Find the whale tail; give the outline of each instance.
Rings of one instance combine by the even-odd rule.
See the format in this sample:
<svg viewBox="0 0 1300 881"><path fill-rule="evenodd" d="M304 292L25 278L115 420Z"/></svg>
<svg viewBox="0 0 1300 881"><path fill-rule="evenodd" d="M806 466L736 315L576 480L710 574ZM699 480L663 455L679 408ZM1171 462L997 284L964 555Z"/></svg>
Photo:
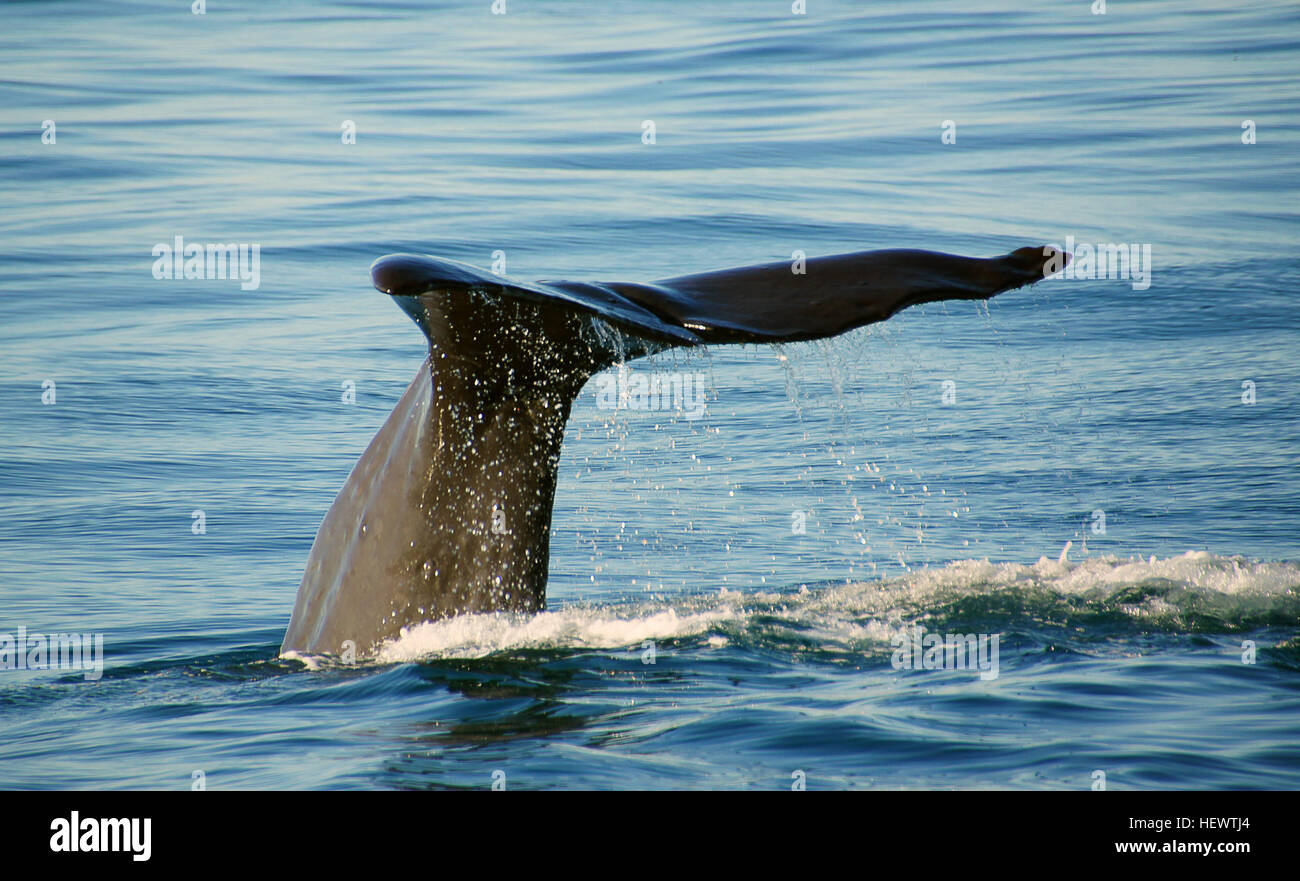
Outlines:
<svg viewBox="0 0 1300 881"><path fill-rule="evenodd" d="M786 261L676 277L649 283L548 281L529 283L498 276L457 261L399 253L378 259L371 268L374 287L395 297L428 336L431 331L429 309L439 314L455 299L478 294L487 298L501 297L601 319L639 338L667 345L687 346L723 342L791 342L833 336L859 326L884 320L911 305L950 299L984 299L1035 282L1064 267L1070 256L1050 246L1021 248L996 258L974 258L920 250L881 250Z"/></svg>
<svg viewBox="0 0 1300 881"><path fill-rule="evenodd" d="M1062 268L1069 257L1052 248L1028 247L995 258L974 258L916 250L862 252L680 276L651 283L512 280L448 259L402 254L380 258L372 266L373 283L410 315L428 338L429 356L354 468L322 523L309 555L282 651L369 654L406 626L468 612L535 611L544 607L552 504L565 425L572 403L592 374L616 362L671 348L720 343L789 342L827 337L888 318L910 305L950 299L985 299L1038 280Z"/></svg>

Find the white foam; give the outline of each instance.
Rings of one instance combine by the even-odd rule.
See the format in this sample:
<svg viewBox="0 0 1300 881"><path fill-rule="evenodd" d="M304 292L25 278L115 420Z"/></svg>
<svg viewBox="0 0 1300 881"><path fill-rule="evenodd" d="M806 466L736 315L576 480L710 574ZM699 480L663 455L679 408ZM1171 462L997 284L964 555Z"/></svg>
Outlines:
<svg viewBox="0 0 1300 881"><path fill-rule="evenodd" d="M739 619L741 613L726 606L697 613L681 613L671 607L596 607L575 606L528 616L503 613L465 615L405 628L397 639L384 643L377 654L380 662L398 662L437 657L478 658L505 649L538 648L624 648L638 645L647 640L662 640L701 635L726 621Z"/></svg>
<svg viewBox="0 0 1300 881"><path fill-rule="evenodd" d="M718 649L733 643L762 616L762 631L788 624L792 636L831 648L866 650L887 644L900 627L962 598L1000 591L1033 591L1079 598L1084 604L1105 603L1120 590L1153 584L1182 590L1141 592L1134 604L1118 604L1125 612L1168 628L1180 627L1178 599L1191 607L1210 599L1220 613L1295 606L1300 585L1300 564L1218 557L1200 550L1167 559L1094 557L1075 562L1043 558L1033 565L968 559L933 568L919 568L897 578L778 593L730 590L657 603L574 605L530 616L504 613L469 615L413 626L382 646L377 657L382 664L433 658L479 658L504 650L545 648L618 649L638 648L644 641L704 637L700 645Z"/></svg>
<svg viewBox="0 0 1300 881"><path fill-rule="evenodd" d="M295 650L289 650L279 655L280 659L300 662L309 670L319 670L327 659L322 656L313 655L299 652Z"/></svg>

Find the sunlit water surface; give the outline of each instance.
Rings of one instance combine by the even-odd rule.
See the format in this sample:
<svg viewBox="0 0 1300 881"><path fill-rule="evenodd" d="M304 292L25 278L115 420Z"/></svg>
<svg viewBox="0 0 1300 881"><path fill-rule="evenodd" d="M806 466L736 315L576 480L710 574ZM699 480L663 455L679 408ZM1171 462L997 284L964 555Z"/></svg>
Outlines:
<svg viewBox="0 0 1300 881"><path fill-rule="evenodd" d="M496 17L484 3L210 3L203 17L176 3L11 3L0 9L0 432L0 631L103 633L106 669L98 682L68 671L0 671L0 786L188 788L199 770L210 787L488 788L500 770L509 788L790 787L802 770L810 787L1009 787L1114 788L1290 788L1300 785L1300 556L1297 198L1300 10L1293 3L1114 3L1099 17L1085 3L810 2L806 17L780 3L517 3ZM928 306L830 342L665 355L632 368L704 374L706 415L598 409L593 382L577 401L566 441L555 508L549 610L533 619L481 616L416 627L371 665L276 657L309 546L328 504L422 359L423 337L367 279L370 261L390 251L429 252L485 266L502 250L511 276L640 280L807 255L900 246L988 255L1065 239L1152 245L1150 287L1119 279L1051 280L990 302ZM891 639L909 628L1000 636L999 673L894 670ZM152 278L153 245L186 241L259 243L261 284Z"/></svg>

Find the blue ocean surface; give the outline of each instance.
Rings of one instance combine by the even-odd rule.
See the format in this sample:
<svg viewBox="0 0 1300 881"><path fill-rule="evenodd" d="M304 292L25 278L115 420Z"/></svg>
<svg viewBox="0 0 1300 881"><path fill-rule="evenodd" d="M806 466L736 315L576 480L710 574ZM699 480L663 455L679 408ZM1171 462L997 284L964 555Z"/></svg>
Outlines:
<svg viewBox="0 0 1300 881"><path fill-rule="evenodd" d="M209 2L201 16L183 2L0 4L0 787L13 788L779 788L1291 789L1300 786L1300 259L1295 251L1300 187L1300 7L1290 2L1084 2L808 2L800 15L786 2L539 2L475 3ZM369 263L388 252L430 253L527 278L638 280L873 248L925 248L975 256L1068 241L1073 251L1149 253L1141 272L1056 277L983 303L928 304L829 341L669 352L627 367L703 378L704 412L601 407L594 378L573 406L555 495L548 610L535 616L478 615L418 625L366 663L278 656L306 556L330 501L425 357L422 334L369 280ZM257 286L230 279L155 278L155 245L183 242L257 244ZM102 670L19 669L18 634L102 637ZM919 634L974 637L986 666L932 665L902 646Z"/></svg>

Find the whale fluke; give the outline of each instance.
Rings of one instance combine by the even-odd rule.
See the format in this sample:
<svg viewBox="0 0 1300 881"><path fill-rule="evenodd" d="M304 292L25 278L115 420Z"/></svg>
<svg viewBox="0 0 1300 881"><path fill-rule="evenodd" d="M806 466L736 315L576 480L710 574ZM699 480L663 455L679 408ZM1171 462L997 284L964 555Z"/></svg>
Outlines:
<svg viewBox="0 0 1300 881"><path fill-rule="evenodd" d="M995 258L974 258L916 250L870 251L808 259L798 274L787 261L645 282L516 281L453 260L404 254L385 256L371 266L375 287L391 295L425 333L430 352L393 411L362 455L325 516L310 552L281 652L341 653L349 648L364 657L409 625L469 612L541 610L545 603L551 512L565 424L573 401L593 373L619 362L677 346L815 340L885 319L914 304L953 299L983 299L1037 281L1069 260L1055 249L1026 247Z"/></svg>

